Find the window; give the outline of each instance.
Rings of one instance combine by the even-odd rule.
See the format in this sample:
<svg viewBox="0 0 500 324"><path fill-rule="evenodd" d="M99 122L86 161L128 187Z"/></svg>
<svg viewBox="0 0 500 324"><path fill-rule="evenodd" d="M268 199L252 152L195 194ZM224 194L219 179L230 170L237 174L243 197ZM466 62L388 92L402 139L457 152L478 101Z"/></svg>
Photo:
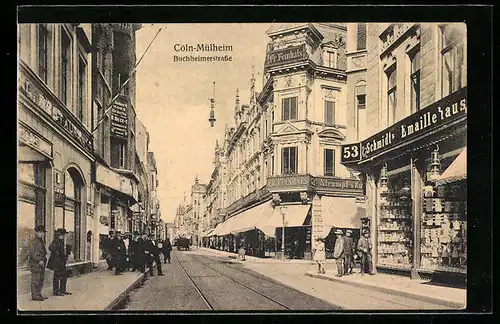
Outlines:
<svg viewBox="0 0 500 324"><path fill-rule="evenodd" d="M411 64L411 72L410 76L411 92L410 98L411 106L411 114L419 110L420 110L420 51L418 50L411 54L410 58Z"/></svg>
<svg viewBox="0 0 500 324"><path fill-rule="evenodd" d="M290 147L286 148L282 148L282 174L293 174L297 173L297 164L298 158L297 153L297 147Z"/></svg>
<svg viewBox="0 0 500 324"><path fill-rule="evenodd" d="M329 100L325 100L324 103L324 117L325 123L329 123L332 124L334 123L334 119L335 107L334 101Z"/></svg>
<svg viewBox="0 0 500 324"><path fill-rule="evenodd" d="M38 70L40 78L46 83L48 79L48 70L47 72L48 64L48 31L47 24L39 24L38 35Z"/></svg>
<svg viewBox="0 0 500 324"><path fill-rule="evenodd" d="M271 175L274 175L275 173L275 166L274 155L271 155L271 164L272 162L271 171Z"/></svg>
<svg viewBox="0 0 500 324"><path fill-rule="evenodd" d="M77 116L80 121L83 122L86 93L86 64L82 58L79 59L79 63L78 72L79 70L78 79L78 116Z"/></svg>
<svg viewBox="0 0 500 324"><path fill-rule="evenodd" d="M332 50L326 50L324 56L325 54L325 66L332 68L337 68L337 55L336 51Z"/></svg>
<svg viewBox="0 0 500 324"><path fill-rule="evenodd" d="M62 29L62 37L61 60L61 98L64 104L68 105L69 94L70 84L70 74L71 42L69 37L66 32Z"/></svg>
<svg viewBox="0 0 500 324"><path fill-rule="evenodd" d="M112 138L111 141L111 165L112 167L122 169L126 167L126 142L118 139Z"/></svg>
<svg viewBox="0 0 500 324"><path fill-rule="evenodd" d="M324 175L329 176L333 176L334 174L335 169L334 167L335 163L334 156L334 150L330 149L325 149L324 152Z"/></svg>
<svg viewBox="0 0 500 324"><path fill-rule="evenodd" d="M357 26L357 50L362 50L366 49L366 23L358 23Z"/></svg>
<svg viewBox="0 0 500 324"><path fill-rule="evenodd" d="M387 120L388 124L390 124L394 121L397 102L396 95L396 67L394 67L387 73L388 77L388 87L387 98L388 102L387 113Z"/></svg>
<svg viewBox="0 0 500 324"><path fill-rule="evenodd" d="M357 97L357 108L360 109L365 109L366 107L366 95L364 94L359 94L355 97Z"/></svg>
<svg viewBox="0 0 500 324"><path fill-rule="evenodd" d="M283 120L292 120L297 119L297 97L288 97L290 98L286 98L282 99L283 115Z"/></svg>
<svg viewBox="0 0 500 324"><path fill-rule="evenodd" d="M151 188L155 188L155 184L154 175L151 175Z"/></svg>
<svg viewBox="0 0 500 324"><path fill-rule="evenodd" d="M463 25L452 24L441 27L441 40L442 48L441 52L442 58L442 96L444 97L450 94L464 86L466 81L465 82L466 69L465 65L464 40L465 32Z"/></svg>

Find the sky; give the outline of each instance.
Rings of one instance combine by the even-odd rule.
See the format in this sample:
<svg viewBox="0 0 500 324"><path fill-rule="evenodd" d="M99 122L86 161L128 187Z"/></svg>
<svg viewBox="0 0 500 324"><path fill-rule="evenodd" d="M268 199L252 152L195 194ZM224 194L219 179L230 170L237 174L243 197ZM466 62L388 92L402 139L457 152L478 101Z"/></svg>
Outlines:
<svg viewBox="0 0 500 324"><path fill-rule="evenodd" d="M214 150L216 139L222 144L225 125L234 126L234 106L236 90L238 86L241 104L249 103L250 81L254 65L257 92L262 86L262 72L265 58L266 46L270 38L265 34L272 24L254 23L238 24L143 24L142 28L136 32L136 54L138 60L161 27L162 29L137 68L136 85L137 89L136 102L137 116L148 130L150 137L149 151L154 152L158 169L160 210L162 219L167 222L173 222L178 204L183 202L185 194L189 202L190 189L197 175L201 183L208 183L213 169ZM232 52L176 52L173 47L177 44L211 44L232 45ZM227 55L231 55L233 62L174 62L174 55ZM214 80L215 82L215 125L212 129L208 120Z"/></svg>

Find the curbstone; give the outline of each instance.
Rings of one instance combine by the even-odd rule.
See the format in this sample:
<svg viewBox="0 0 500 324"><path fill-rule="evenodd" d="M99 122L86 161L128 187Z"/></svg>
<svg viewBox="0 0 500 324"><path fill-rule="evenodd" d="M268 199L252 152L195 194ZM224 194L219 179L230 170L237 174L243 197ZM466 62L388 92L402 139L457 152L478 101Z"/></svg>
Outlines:
<svg viewBox="0 0 500 324"><path fill-rule="evenodd" d="M341 280L335 277L327 276L328 275L306 272L305 275L310 277L332 281L369 289L376 290L391 294L398 295L404 297L415 299L427 302L446 306L451 308L458 309L465 309L466 305L460 303L427 296L422 295L399 290L385 287L381 287L368 284L364 283Z"/></svg>

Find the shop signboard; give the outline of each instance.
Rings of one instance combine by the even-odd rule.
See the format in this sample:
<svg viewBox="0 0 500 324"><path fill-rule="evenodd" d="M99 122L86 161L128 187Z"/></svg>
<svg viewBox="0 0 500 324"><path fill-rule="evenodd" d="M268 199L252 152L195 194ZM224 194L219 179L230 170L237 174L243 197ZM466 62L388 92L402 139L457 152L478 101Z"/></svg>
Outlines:
<svg viewBox="0 0 500 324"><path fill-rule="evenodd" d="M96 169L96 181L99 183L117 191L121 192L125 194L133 197L134 194L132 185L131 180L119 174L100 164L97 164Z"/></svg>
<svg viewBox="0 0 500 324"><path fill-rule="evenodd" d="M307 50L304 44L297 46L292 46L282 49L275 50L269 51L266 58L265 67L271 67L287 63L306 61L308 58Z"/></svg>
<svg viewBox="0 0 500 324"><path fill-rule="evenodd" d="M363 187L361 181L357 179L336 177L314 177L310 175L294 175L290 176L286 175L287 176L275 176L267 179L267 187L272 192L299 190L316 190L332 192L347 192L359 194L362 194Z"/></svg>
<svg viewBox="0 0 500 324"><path fill-rule="evenodd" d="M19 123L18 133L20 142L35 149L48 157L52 157L52 144L40 137L23 125Z"/></svg>
<svg viewBox="0 0 500 324"><path fill-rule="evenodd" d="M442 126L452 122L467 115L467 101L466 96L468 87L464 87L448 96L394 124L382 131L361 142L344 145L342 145L341 164L347 164L361 162L412 140Z"/></svg>
<svg viewBox="0 0 500 324"><path fill-rule="evenodd" d="M69 133L73 139L77 140L81 145L90 149L91 149L91 142L87 140L90 138L90 133L86 131L83 125L79 123L76 119L67 109L63 108L59 102L51 96L45 93L35 85L35 81L33 83L23 71L19 75L19 90L36 104L41 109L57 123Z"/></svg>
<svg viewBox="0 0 500 324"><path fill-rule="evenodd" d="M128 136L128 125L127 104L119 102L114 102L111 113L111 135L116 137L125 138L125 140Z"/></svg>

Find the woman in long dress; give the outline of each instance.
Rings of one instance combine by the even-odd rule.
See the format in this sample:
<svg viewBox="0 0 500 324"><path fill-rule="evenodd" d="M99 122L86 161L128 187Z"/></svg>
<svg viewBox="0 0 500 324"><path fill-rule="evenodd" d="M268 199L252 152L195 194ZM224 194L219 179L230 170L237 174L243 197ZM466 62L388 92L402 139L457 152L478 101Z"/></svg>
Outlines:
<svg viewBox="0 0 500 324"><path fill-rule="evenodd" d="M324 267L324 263L326 259L325 246L324 241L322 238L318 238L315 245L314 250L314 255L313 260L317 262L318 268L318 273L320 274L324 274L325 272Z"/></svg>

